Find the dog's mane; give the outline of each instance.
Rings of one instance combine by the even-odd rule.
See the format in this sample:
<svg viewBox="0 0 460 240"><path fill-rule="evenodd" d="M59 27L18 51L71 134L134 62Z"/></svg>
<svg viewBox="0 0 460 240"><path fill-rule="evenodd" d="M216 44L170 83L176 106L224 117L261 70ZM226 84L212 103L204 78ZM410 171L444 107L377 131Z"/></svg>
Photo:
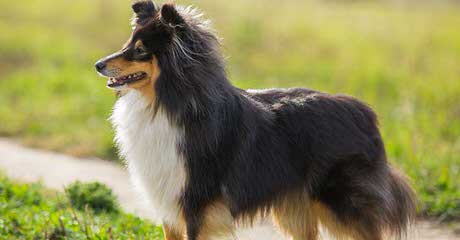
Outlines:
<svg viewBox="0 0 460 240"><path fill-rule="evenodd" d="M162 73L157 82L156 86L157 98L159 105L164 105L170 114L171 118L179 120L185 116L192 116L199 117L212 109L212 105L229 100L228 96L235 93L235 89L227 79L223 57L220 48L220 40L211 26L211 22L203 18L203 14L197 9L193 7L186 7L176 6L177 10L186 23L169 26L175 30L168 48L163 53L158 56L159 63Z"/></svg>

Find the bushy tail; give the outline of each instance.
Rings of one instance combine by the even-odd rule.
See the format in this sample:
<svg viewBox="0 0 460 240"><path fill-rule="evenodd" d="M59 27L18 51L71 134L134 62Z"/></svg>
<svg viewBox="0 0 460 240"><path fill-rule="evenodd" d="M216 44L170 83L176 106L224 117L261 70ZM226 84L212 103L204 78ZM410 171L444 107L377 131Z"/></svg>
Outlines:
<svg viewBox="0 0 460 240"><path fill-rule="evenodd" d="M333 187L327 189L327 193L333 197L322 197L322 203L329 208L337 220L338 224L330 223L325 225L333 234L340 239L348 237L361 240L405 239L408 231L415 219L416 202L415 198L415 194L405 177L396 170L387 165L386 161L379 167L362 171L360 175L356 170L352 170L353 166L349 165L346 168L338 167L344 175L339 174L333 175L337 178L341 178L345 175L349 177L339 183L334 184Z"/></svg>
<svg viewBox="0 0 460 240"><path fill-rule="evenodd" d="M416 213L416 197L415 193L408 183L406 177L397 170L393 168L389 168L389 181L390 195L387 201L386 216L387 230L395 236L403 239L406 235L408 230L415 221Z"/></svg>

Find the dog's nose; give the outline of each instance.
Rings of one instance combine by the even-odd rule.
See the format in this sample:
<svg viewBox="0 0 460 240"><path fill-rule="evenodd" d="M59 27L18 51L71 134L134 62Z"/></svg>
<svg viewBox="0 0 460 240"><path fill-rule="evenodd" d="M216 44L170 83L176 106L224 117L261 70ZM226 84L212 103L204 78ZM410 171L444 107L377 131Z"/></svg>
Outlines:
<svg viewBox="0 0 460 240"><path fill-rule="evenodd" d="M106 63L103 61L98 61L95 65L97 71L101 71L106 67Z"/></svg>

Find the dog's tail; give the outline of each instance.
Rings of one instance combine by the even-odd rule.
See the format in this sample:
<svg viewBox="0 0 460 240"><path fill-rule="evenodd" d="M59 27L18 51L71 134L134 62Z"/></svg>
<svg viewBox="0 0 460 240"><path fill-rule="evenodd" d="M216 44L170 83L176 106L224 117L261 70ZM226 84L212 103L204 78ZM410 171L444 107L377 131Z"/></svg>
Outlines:
<svg viewBox="0 0 460 240"><path fill-rule="evenodd" d="M405 176L403 175L397 170L389 166L388 182L389 190L384 209L384 217L387 228L388 231L398 238L404 238L406 235L408 230L415 220L416 214L416 197L415 193L409 185Z"/></svg>
<svg viewBox="0 0 460 240"><path fill-rule="evenodd" d="M330 233L341 239L344 237L351 237L354 239L371 239L375 240L392 239L406 239L407 233L415 219L415 211L416 205L415 194L404 176L385 162L379 167L373 170L363 171L360 174L350 169L350 165L344 168L340 167L342 174L334 175L338 179L342 179L341 183L330 184L334 187L327 188L327 192L320 201L333 215L321 214L320 219L323 224Z"/></svg>
<svg viewBox="0 0 460 240"><path fill-rule="evenodd" d="M416 200L415 193L409 185L405 176L395 169L389 166L387 178L383 185L380 185L380 189L379 191L382 198L380 198L380 203L372 207L379 213L377 217L379 218L376 224L381 224L381 229L398 239L405 239L407 236L407 232L411 227L415 220L416 214Z"/></svg>
<svg viewBox="0 0 460 240"><path fill-rule="evenodd" d="M415 194L410 186L406 177L396 169L388 165L380 169L376 175L369 183L368 194L370 200L367 206L362 208L364 210L363 214L365 222L361 222L362 231L368 236L362 239L406 239L408 231L415 220L416 214L416 202ZM378 230L372 233L366 231L372 229Z"/></svg>

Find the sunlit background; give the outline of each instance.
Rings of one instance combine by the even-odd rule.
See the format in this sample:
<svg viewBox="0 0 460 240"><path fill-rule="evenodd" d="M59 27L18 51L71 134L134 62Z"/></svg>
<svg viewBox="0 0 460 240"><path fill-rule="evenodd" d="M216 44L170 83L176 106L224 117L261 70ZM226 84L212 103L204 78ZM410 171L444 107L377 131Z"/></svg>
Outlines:
<svg viewBox="0 0 460 240"><path fill-rule="evenodd" d="M357 1L245 0L222 1L203 0L199 1L176 1L177 4L192 4L204 11L221 37L227 64L228 75L233 83L241 88L305 87L331 93L343 93L355 96L370 104L378 113L389 159L409 175L420 199L420 215L447 221L460 218L460 10L459 1ZM116 97L105 85L106 80L95 74L93 65L98 59L119 49L131 32L129 21L131 16L130 1L114 0L38 0L12 1L0 0L0 135L32 147L46 149L80 157L96 157L119 162L112 140L113 132L107 120Z"/></svg>

